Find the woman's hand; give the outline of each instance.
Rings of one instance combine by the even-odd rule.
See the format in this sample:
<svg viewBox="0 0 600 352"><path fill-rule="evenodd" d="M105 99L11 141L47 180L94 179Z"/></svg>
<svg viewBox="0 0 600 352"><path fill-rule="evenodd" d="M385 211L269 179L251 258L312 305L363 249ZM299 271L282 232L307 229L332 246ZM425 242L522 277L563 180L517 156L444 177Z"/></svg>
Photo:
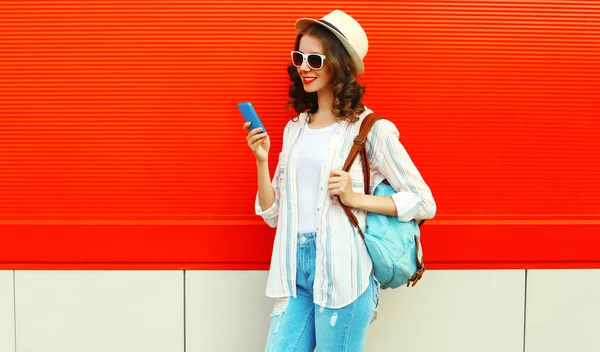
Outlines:
<svg viewBox="0 0 600 352"><path fill-rule="evenodd" d="M255 156L257 162L266 162L268 159L268 154L270 147L270 138L266 133L262 133L261 127L250 130L250 122L246 122L243 126L243 129L248 132L246 139L250 148Z"/></svg>
<svg viewBox="0 0 600 352"><path fill-rule="evenodd" d="M341 201L345 205L349 207L353 207L353 201L356 195L352 188L352 180L349 173L342 170L332 170L330 174L329 183L328 188L331 196L339 195Z"/></svg>

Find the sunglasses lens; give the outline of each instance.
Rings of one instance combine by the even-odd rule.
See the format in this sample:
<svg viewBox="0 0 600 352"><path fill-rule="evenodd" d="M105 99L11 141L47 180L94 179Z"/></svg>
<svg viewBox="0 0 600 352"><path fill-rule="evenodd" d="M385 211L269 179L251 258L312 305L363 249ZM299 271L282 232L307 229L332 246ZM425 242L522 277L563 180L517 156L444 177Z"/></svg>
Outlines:
<svg viewBox="0 0 600 352"><path fill-rule="evenodd" d="M292 62L295 66L299 67L301 66L303 62L303 58L302 54L298 52L294 52L292 55Z"/></svg>
<svg viewBox="0 0 600 352"><path fill-rule="evenodd" d="M323 63L323 62L322 58L318 55L310 54L312 55L308 55L307 61L309 66L314 69L319 69L322 67Z"/></svg>

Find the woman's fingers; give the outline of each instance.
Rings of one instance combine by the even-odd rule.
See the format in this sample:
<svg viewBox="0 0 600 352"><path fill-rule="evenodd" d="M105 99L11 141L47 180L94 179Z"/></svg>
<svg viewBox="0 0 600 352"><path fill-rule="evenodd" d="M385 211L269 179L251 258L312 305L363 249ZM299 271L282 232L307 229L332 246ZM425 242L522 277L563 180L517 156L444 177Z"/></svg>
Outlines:
<svg viewBox="0 0 600 352"><path fill-rule="evenodd" d="M330 196L334 196L339 195L340 191L339 187L334 189L330 189L329 192Z"/></svg>
<svg viewBox="0 0 600 352"><path fill-rule="evenodd" d="M262 128L259 127L254 129L249 132L250 135L255 135L261 133L262 133Z"/></svg>
<svg viewBox="0 0 600 352"><path fill-rule="evenodd" d="M248 144L251 146L255 144L263 139L267 137L267 135L263 133L261 134L255 135L249 138L248 140Z"/></svg>
<svg viewBox="0 0 600 352"><path fill-rule="evenodd" d="M256 131L260 132L263 129L259 127L258 127L254 129L251 131L250 129L251 123L249 122L245 122L243 125L243 129L248 132L253 132Z"/></svg>
<svg viewBox="0 0 600 352"><path fill-rule="evenodd" d="M250 131L247 136L246 138L248 141L251 137L256 135L262 133L262 128L258 127L260 128L256 128Z"/></svg>

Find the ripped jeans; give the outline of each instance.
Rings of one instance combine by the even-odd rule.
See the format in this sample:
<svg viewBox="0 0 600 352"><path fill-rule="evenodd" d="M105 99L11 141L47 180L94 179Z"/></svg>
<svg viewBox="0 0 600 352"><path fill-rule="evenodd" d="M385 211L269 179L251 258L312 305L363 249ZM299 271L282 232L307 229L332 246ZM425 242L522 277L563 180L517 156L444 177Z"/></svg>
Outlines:
<svg viewBox="0 0 600 352"><path fill-rule="evenodd" d="M316 346L319 352L353 352L364 351L367 329L374 316L378 304L379 294L378 285L371 274L369 287L358 299L349 305L338 309L328 309L313 303L313 289L315 266L315 233L305 233L299 235L298 241L296 282L297 288L297 297L281 298L276 301L264 352L313 352Z"/></svg>

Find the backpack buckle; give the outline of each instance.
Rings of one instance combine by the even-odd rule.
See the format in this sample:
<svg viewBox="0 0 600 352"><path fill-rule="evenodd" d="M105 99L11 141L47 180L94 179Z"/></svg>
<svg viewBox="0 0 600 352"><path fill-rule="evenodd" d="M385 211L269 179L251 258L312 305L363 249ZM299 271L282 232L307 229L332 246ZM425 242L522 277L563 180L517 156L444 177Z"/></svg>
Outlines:
<svg viewBox="0 0 600 352"><path fill-rule="evenodd" d="M367 138L360 138L360 136L356 136L354 140L354 144L361 145L365 143L366 139Z"/></svg>

